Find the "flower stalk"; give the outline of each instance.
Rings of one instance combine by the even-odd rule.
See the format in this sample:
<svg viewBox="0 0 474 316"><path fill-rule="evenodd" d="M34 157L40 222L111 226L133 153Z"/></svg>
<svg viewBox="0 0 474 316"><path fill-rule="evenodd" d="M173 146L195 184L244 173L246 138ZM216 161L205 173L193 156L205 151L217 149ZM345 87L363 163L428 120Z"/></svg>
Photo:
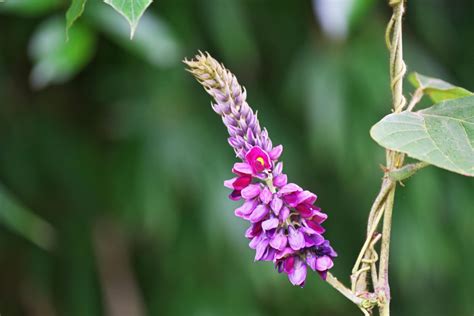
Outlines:
<svg viewBox="0 0 474 316"><path fill-rule="evenodd" d="M256 115L246 101L246 91L239 84L233 74L209 55L201 53L192 60L185 60L188 69L209 94L214 98L213 109L220 116L230 135L228 142L241 162L236 162L231 170L236 176L223 184L233 191L229 196L232 200L243 200L244 204L235 210L235 215L251 223L245 235L250 240L249 247L256 250L255 261L272 261L278 271L286 273L291 283L295 285L304 286L308 267L319 273L322 278L344 296L359 307L365 315L372 315L373 307L378 307L380 316L390 316L389 260L390 238L395 192L397 183L407 178L427 164L419 163L403 166L404 154L389 150L386 151L386 166L381 188L371 208L368 219L366 239L354 265L351 276L351 288L347 287L329 272L333 265L333 260L337 255L323 235L325 231L321 224L328 216L315 205L316 195L301 188L296 184L287 182L287 175L283 173L283 163L279 160L284 146L273 146L266 129L262 129ZM403 93L403 78L407 69L403 60L402 37L402 18L404 11L404 0L389 0L389 4L393 9L393 14L387 26L386 37L387 46L390 52L390 72L393 112L398 113L403 111L407 103ZM423 95L416 91L406 111L411 111ZM376 245L380 242L380 256L376 250ZM376 231L383 220L381 233Z"/></svg>
<svg viewBox="0 0 474 316"><path fill-rule="evenodd" d="M250 240L249 247L256 250L255 261L272 261L279 272L287 274L292 285L303 286L305 282L308 268L318 273L324 281L333 265L333 259L337 255L323 235L325 231L321 224L329 217L314 204L317 198L315 194L300 187L293 183L288 183L287 175L283 173L283 164L279 159L283 150L283 145L273 146L266 129L261 128L256 115L247 103L245 89L241 87L233 74L208 54L199 53L193 60L184 60L189 70L214 100L212 107L215 112L220 115L230 135L228 142L241 162L235 163L232 170L236 177L224 182L225 186L232 190L229 198L236 201L243 200L243 204L235 210L235 215L250 222L250 226L244 235Z"/></svg>

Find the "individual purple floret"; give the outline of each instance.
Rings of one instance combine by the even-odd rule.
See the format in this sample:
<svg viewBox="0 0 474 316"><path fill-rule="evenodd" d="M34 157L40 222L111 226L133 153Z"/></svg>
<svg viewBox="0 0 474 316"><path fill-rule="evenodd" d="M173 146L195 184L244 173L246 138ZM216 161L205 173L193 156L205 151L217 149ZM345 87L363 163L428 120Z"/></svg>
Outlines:
<svg viewBox="0 0 474 316"><path fill-rule="evenodd" d="M215 112L221 115L230 135L228 141L242 161L235 163L232 170L236 177L224 182L225 186L232 190L229 196L231 200L243 200L243 204L235 210L235 215L251 223L245 234L250 241L249 245L255 252L255 261L273 261L279 273L285 272L293 285L304 286L308 267L325 279L328 271L333 265L333 259L337 255L323 235L325 230L321 225L328 217L320 208L314 205L317 196L293 183L287 183L287 176L283 172L283 163L278 161L283 151L282 145L273 146L266 129L261 129L256 115L246 102L246 93L233 74L209 55L200 53L194 60L184 62L189 66L189 70L216 101L212 106Z"/></svg>

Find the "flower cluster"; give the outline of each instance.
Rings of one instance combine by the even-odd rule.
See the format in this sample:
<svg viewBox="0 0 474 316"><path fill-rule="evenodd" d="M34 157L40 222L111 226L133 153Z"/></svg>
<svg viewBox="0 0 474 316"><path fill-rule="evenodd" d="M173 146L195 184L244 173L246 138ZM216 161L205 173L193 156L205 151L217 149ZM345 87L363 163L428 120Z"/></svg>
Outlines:
<svg viewBox="0 0 474 316"><path fill-rule="evenodd" d="M184 62L189 66L189 70L216 101L212 106L215 112L220 115L230 134L228 141L242 161L234 164L232 171L236 177L224 182L225 186L231 189L230 200L244 200L244 204L235 210L235 215L249 221L250 225L245 234L250 241L249 246L256 251L255 261L273 261L278 271L286 273L291 283L295 285L304 286L308 267L318 272L324 280L327 272L333 265L333 258L337 255L323 235L325 230L321 225L328 217L314 204L317 198L315 194L300 187L293 183L288 183L287 175L283 173L283 163L278 161L284 148L280 145L273 146L266 129L261 129L257 117L246 102L246 93L233 74L209 55L200 53L194 60Z"/></svg>

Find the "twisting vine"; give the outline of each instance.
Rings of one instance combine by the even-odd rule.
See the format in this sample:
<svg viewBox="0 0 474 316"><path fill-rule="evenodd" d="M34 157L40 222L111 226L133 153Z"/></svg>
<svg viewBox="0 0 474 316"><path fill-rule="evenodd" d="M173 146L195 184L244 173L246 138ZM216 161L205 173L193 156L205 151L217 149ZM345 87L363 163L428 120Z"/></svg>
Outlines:
<svg viewBox="0 0 474 316"><path fill-rule="evenodd" d="M380 315L385 316L390 315L390 292L388 267L389 259L390 239L392 216L397 178L389 175L402 168L405 154L387 150L385 173L380 190L371 208L368 219L366 239L352 269L351 282L351 289L341 290L341 284L336 283L337 279L333 277L327 281L340 292L347 291L360 300L349 297L352 301L358 305L365 315L371 315L373 307L378 306ZM389 4L393 9L393 13L386 30L386 43L390 53L390 83L392 94L392 105L394 113L399 113L406 107L406 100L403 94L403 81L406 71L406 66L403 60L402 29L402 19L404 12L404 0L390 0ZM420 93L415 93L408 110L411 110L421 97ZM376 251L375 246L381 239L380 257ZM370 275L373 291L369 291L367 279ZM383 217L382 233L377 232L380 222Z"/></svg>

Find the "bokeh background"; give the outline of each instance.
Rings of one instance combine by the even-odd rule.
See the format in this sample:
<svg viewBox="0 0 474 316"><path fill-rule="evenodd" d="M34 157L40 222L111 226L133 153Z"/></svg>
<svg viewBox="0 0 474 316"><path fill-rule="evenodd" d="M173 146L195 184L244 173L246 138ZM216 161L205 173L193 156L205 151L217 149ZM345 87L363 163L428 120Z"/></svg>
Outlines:
<svg viewBox="0 0 474 316"><path fill-rule="evenodd" d="M379 188L384 152L369 138L368 129L389 111L388 55L384 43L385 26L391 13L386 1L362 0L279 1L275 0L163 0L153 3L141 21L135 40L130 41L126 21L102 1L89 0L84 15L71 30L66 44L63 18L69 0L8 0L0 6L0 313L5 316L27 315L31 316L256 315L358 315L358 310L312 273L305 288L292 287L284 275L277 274L270 263L253 263L253 253L243 235L246 224L232 213L237 204L227 200L227 190L221 185L236 158L226 142L226 130L210 107L210 98L183 68L182 59L192 57L198 49L207 51L226 64L248 90L250 104L259 111L261 123L269 129L273 142L285 145L283 159L290 179L319 194L319 204L329 215L326 234L339 254L333 273L346 280L363 240L368 209ZM391 278L394 315L474 315L474 180L430 167L420 172L397 191L391 257ZM409 70L441 78L474 91L474 37L473 1L410 0L405 19L405 53Z"/></svg>

